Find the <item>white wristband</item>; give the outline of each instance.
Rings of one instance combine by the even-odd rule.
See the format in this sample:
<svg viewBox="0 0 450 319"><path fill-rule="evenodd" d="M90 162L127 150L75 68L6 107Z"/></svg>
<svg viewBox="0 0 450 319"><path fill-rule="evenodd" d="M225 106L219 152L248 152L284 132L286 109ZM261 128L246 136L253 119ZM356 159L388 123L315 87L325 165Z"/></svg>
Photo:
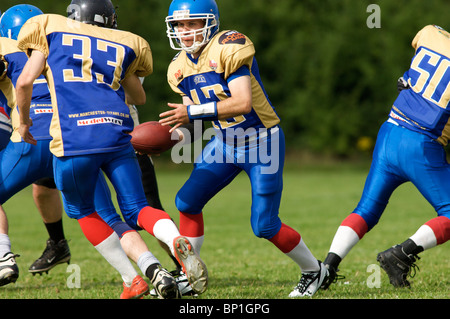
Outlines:
<svg viewBox="0 0 450 319"><path fill-rule="evenodd" d="M209 103L194 105L188 105L187 108L188 115L191 122L194 120L198 119L205 120L217 120L217 102L209 102Z"/></svg>

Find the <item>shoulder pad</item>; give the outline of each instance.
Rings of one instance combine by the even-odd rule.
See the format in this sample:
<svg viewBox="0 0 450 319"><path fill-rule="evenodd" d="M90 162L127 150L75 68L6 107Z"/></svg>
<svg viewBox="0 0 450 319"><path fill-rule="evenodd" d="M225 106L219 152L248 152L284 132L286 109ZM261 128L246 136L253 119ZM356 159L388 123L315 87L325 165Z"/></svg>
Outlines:
<svg viewBox="0 0 450 319"><path fill-rule="evenodd" d="M243 34L237 31L228 31L220 36L218 41L220 45L231 44L242 44L240 45L246 44L247 40L246 36Z"/></svg>
<svg viewBox="0 0 450 319"><path fill-rule="evenodd" d="M172 62L176 60L179 56L181 53L181 51L179 52L173 57Z"/></svg>

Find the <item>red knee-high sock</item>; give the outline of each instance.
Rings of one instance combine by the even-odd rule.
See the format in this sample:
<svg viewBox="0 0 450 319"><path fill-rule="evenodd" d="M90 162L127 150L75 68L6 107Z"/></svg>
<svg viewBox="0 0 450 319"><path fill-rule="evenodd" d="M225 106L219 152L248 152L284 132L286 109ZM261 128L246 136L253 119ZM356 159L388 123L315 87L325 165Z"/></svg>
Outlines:
<svg viewBox="0 0 450 319"><path fill-rule="evenodd" d="M115 234L112 228L95 212L78 220L78 221L83 232L86 237L103 257L120 273L126 285L131 285L132 281L137 275L137 273L131 264L126 254L122 248L117 234Z"/></svg>
<svg viewBox="0 0 450 319"><path fill-rule="evenodd" d="M197 214L189 214L181 212L180 213L180 222L179 224L180 232L183 236L194 237L199 237L204 235L204 228L203 213Z"/></svg>
<svg viewBox="0 0 450 319"><path fill-rule="evenodd" d="M291 251L300 243L301 237L299 233L290 227L284 224L283 223L279 231L275 236L268 240L271 242L279 249L284 253L288 253Z"/></svg>
<svg viewBox="0 0 450 319"><path fill-rule="evenodd" d="M349 227L355 231L359 238L360 239L366 234L368 230L368 226L365 220L359 215L355 213L352 213L345 218L341 224L341 226L345 226Z"/></svg>
<svg viewBox="0 0 450 319"><path fill-rule="evenodd" d="M164 211L147 206L143 208L140 212L138 216L138 225L142 228L144 229L152 235L156 237L155 235L154 228L155 224L160 220L164 219L168 219L171 220L170 216Z"/></svg>
<svg viewBox="0 0 450 319"><path fill-rule="evenodd" d="M195 251L199 254L204 240L204 228L203 213L197 214L189 214L180 212L180 234L187 237L190 241Z"/></svg>
<svg viewBox="0 0 450 319"><path fill-rule="evenodd" d="M435 235L437 245L443 244L444 243L450 239L450 219L446 217L442 216L440 216L432 219L425 223L425 225L429 226L433 231Z"/></svg>
<svg viewBox="0 0 450 319"><path fill-rule="evenodd" d="M102 242L107 238L113 233L113 229L95 212L78 220L80 226L85 236L92 245L96 246Z"/></svg>
<svg viewBox="0 0 450 319"><path fill-rule="evenodd" d="M313 271L318 271L320 268L319 264L317 260L306 245L297 231L286 225L282 224L281 228L277 234L269 240L271 242L279 249L295 262L301 269L301 270L306 272Z"/></svg>

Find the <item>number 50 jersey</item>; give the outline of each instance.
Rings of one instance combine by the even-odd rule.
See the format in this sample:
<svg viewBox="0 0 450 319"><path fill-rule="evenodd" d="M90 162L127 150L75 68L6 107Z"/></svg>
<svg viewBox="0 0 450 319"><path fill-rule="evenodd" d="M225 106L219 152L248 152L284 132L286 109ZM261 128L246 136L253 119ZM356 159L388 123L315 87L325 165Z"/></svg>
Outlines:
<svg viewBox="0 0 450 319"><path fill-rule="evenodd" d="M50 128L50 133L53 139L50 145L51 152L57 156L67 156L108 152L115 151L128 145L131 138L129 134L133 129L133 121L130 115L121 81L134 73L143 78L152 73L153 66L151 51L148 43L142 38L129 32L99 27L78 22L59 15L45 14L30 18L23 26L19 35L19 48L28 53L30 49L42 52L47 60L43 73L47 80L51 95L54 112Z"/></svg>
<svg viewBox="0 0 450 319"><path fill-rule="evenodd" d="M450 111L449 107L450 95L450 34L438 26L428 25L418 32L412 42L412 47L416 50L409 69L404 75L404 79L408 82L410 89L401 91L392 108L390 114L390 118L394 119L398 124L431 137L443 145L447 145L450 137Z"/></svg>

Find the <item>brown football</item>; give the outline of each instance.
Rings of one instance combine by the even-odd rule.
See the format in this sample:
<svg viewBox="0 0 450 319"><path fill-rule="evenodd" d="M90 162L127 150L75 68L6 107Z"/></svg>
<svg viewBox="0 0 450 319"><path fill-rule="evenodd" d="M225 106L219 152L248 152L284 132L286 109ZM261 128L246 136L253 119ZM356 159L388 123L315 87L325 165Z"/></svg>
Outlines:
<svg viewBox="0 0 450 319"><path fill-rule="evenodd" d="M178 141L178 139L174 140L171 139L171 134L169 131L172 127L168 125L164 126L156 121L148 121L150 122L145 122L135 127L133 131L129 134L132 136L131 142L135 150L140 153L147 154L160 154L168 150L174 146Z"/></svg>

